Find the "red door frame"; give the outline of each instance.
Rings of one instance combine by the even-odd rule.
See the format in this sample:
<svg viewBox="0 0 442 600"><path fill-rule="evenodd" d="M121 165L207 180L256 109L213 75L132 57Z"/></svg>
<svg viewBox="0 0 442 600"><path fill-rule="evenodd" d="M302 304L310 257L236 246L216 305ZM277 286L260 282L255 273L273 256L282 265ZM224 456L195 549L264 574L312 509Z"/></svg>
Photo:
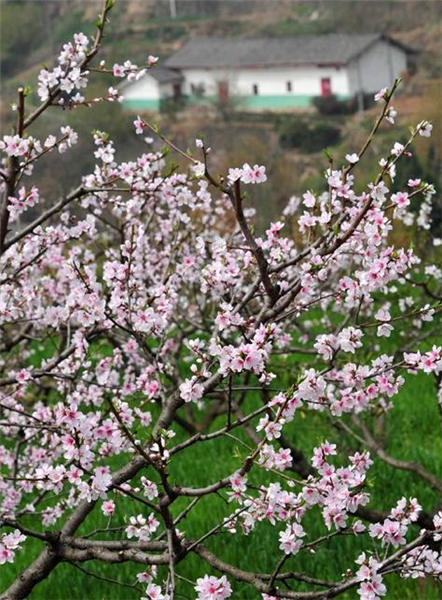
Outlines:
<svg viewBox="0 0 442 600"><path fill-rule="evenodd" d="M321 96L326 97L332 95L331 79L329 78L321 78Z"/></svg>
<svg viewBox="0 0 442 600"><path fill-rule="evenodd" d="M223 102L227 102L229 99L229 86L227 81L219 81L218 84L218 92L219 100Z"/></svg>

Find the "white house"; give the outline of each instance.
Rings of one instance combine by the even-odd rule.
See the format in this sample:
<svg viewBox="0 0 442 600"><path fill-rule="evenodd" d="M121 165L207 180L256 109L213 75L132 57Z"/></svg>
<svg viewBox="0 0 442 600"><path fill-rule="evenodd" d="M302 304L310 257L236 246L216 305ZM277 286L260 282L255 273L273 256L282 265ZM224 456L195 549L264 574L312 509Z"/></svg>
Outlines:
<svg viewBox="0 0 442 600"><path fill-rule="evenodd" d="M161 67L156 67L151 69L141 78L137 81L133 82L125 82L119 88L124 98L123 104L126 108L136 110L152 110L156 111L160 109L161 101L168 99L177 99L181 97L184 78L180 71Z"/></svg>
<svg viewBox="0 0 442 600"><path fill-rule="evenodd" d="M413 51L387 36L380 34L354 35L336 34L274 38L220 38L212 37L191 39L163 63L166 69L152 69L142 79L126 86L124 91L126 107L140 109L159 108L162 99L183 96L191 103L200 104L216 100L227 101L231 98L240 108L274 110L309 106L314 97L334 95L343 99L352 97L360 92L373 93L384 87L390 87L396 78L407 70L407 58ZM158 77L159 71L164 71L167 75Z"/></svg>

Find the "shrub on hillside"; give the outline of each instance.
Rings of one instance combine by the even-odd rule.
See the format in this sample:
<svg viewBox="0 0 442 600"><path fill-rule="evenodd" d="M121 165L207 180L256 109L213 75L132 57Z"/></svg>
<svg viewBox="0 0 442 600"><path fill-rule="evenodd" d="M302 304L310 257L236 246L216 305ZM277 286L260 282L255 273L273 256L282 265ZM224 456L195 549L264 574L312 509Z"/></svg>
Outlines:
<svg viewBox="0 0 442 600"><path fill-rule="evenodd" d="M160 106L160 110L162 114L171 117L175 116L177 112L181 111L185 109L187 104L187 98L182 96L178 98L165 98L161 100Z"/></svg>
<svg viewBox="0 0 442 600"><path fill-rule="evenodd" d="M293 118L286 118L280 121L278 128L280 132L279 140L282 148L297 148L306 152L316 152L321 150L325 147L333 146L337 144L341 141L341 131L339 127L323 122L309 122L303 119Z"/></svg>
<svg viewBox="0 0 442 600"><path fill-rule="evenodd" d="M347 115L356 113L359 108L359 104L360 100L357 95L354 96L348 99L340 99L335 95L328 96L318 96L312 99L313 104L317 109L320 114L328 116L335 115ZM373 94L364 94L362 96L362 105L365 110L373 106Z"/></svg>

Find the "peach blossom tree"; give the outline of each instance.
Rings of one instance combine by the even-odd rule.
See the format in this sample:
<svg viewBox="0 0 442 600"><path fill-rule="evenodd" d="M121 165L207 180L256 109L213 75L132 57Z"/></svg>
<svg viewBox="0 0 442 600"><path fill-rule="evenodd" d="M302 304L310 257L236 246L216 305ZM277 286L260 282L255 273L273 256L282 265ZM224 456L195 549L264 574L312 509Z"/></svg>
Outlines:
<svg viewBox="0 0 442 600"><path fill-rule="evenodd" d="M157 151L140 139L140 154L124 163L106 132L95 131L94 167L69 194L54 200L32 182L34 166L44 156L53 161L82 140L68 124L38 140L32 127L48 110L91 110L96 103L120 100L117 84L100 98L87 97L90 78L112 73L117 81L138 79L157 63L151 55L142 68L129 61L109 67L97 57L113 2L105 2L93 40L80 32L64 46L53 69L43 69L38 76L38 105L30 110L25 89L18 89L15 130L2 138L0 229L0 422L2 438L0 449L0 562L5 570L36 539L45 547L2 594L3 600L23 599L63 561L78 566L91 562L139 565L135 591L146 600L171 600L181 594L182 566L191 555L205 565L205 576L191 582L198 600L223 600L233 595L238 582L250 587L250 598L306 600L336 597L354 588L363 600L374 600L387 594L389 577L442 579L442 511L422 507L426 500L397 488L397 502L384 512L371 502L370 467L379 460L395 469L408 471L441 494L441 475L387 452L371 423L394 409L396 396L420 371L441 381L442 347L435 345L441 307L440 268L412 249L392 245L391 229L413 227L428 235L434 186L415 178L402 191L390 192L397 171L412 151L414 138L431 135L432 125L424 120L411 128L407 144L396 144L379 162L378 176L370 183L357 180L358 167L379 128L392 125L397 114L391 102L399 81L376 95L380 113L363 147L346 155L345 165L329 163L322 190L291 198L279 219L258 236L252 190L272 175L252 161L220 175L212 170L210 148L198 138L192 151L179 149L157 127L138 116L133 135L155 134L166 145ZM213 550L212 539L223 532L226 546L245 536L258 536L264 523L270 523L279 553L269 556L269 571L260 573L227 562ZM182 455L227 440L237 446L234 468L198 487L189 484L188 474L173 468ZM336 581L323 581L314 551L349 536L355 538L359 552L341 556L346 568ZM342 447L323 438L312 451L295 446L292 433L319 412L341 434ZM201 499L209 503L223 497L224 516L196 538L188 521L197 517ZM167 152L177 152L189 165L183 173L169 167ZM297 555L310 552L310 573L297 571ZM105 514L107 527L94 530L93 519L96 512ZM312 517L324 533L317 538L309 530Z"/></svg>

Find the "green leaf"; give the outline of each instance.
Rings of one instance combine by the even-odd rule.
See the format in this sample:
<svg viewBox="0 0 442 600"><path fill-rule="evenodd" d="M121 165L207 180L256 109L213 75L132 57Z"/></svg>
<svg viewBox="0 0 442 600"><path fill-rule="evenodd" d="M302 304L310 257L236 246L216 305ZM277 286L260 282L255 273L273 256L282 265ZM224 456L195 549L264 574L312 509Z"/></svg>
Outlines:
<svg viewBox="0 0 442 600"><path fill-rule="evenodd" d="M329 161L330 162L334 161L333 160L333 156L328 148L325 148L323 151L323 153Z"/></svg>

